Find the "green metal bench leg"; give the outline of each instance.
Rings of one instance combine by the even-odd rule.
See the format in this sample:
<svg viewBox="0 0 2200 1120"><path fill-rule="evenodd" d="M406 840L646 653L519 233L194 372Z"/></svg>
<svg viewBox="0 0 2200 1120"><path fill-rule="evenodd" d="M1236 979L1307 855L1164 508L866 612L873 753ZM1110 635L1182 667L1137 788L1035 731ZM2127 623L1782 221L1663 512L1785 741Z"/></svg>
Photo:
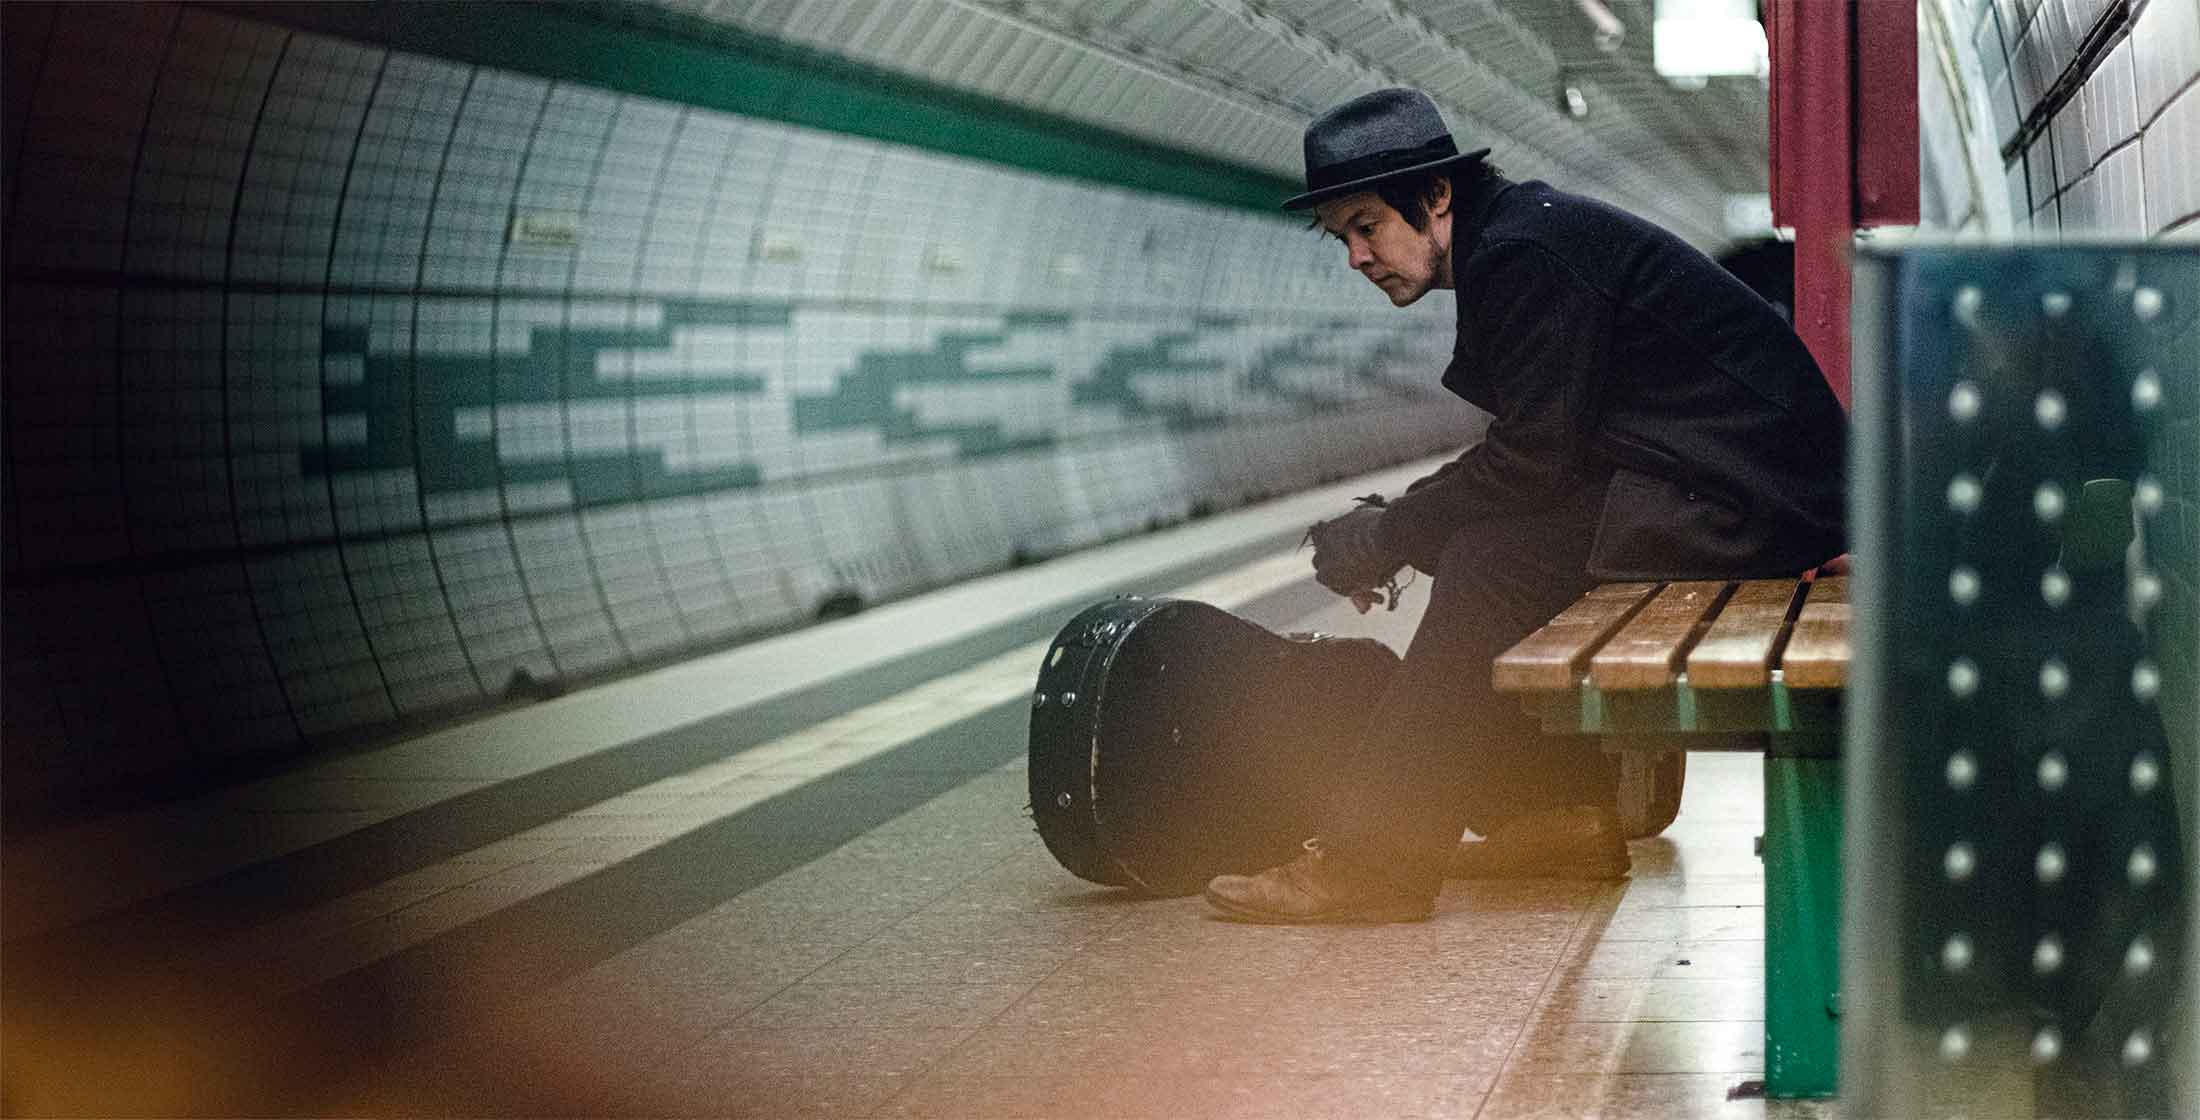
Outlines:
<svg viewBox="0 0 2200 1120"><path fill-rule="evenodd" d="M1832 1097L1837 1086L1842 807L1842 776L1838 758L1789 756L1777 740L1764 762L1766 820L1763 850L1766 929L1766 1092L1773 1098Z"/></svg>

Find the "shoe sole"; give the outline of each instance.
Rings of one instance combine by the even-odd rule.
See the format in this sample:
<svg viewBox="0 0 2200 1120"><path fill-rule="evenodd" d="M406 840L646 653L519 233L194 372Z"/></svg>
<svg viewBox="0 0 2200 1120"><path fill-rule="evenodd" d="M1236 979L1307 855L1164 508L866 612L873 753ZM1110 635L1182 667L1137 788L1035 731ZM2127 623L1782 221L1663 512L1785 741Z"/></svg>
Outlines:
<svg viewBox="0 0 2200 1120"><path fill-rule="evenodd" d="M1321 916L1303 916L1280 914L1241 906L1207 891L1204 896L1207 902L1229 920L1254 924L1291 925L1327 924L1332 925L1372 925L1427 921L1432 915L1433 907L1399 903L1390 904L1390 908L1372 907L1340 911Z"/></svg>

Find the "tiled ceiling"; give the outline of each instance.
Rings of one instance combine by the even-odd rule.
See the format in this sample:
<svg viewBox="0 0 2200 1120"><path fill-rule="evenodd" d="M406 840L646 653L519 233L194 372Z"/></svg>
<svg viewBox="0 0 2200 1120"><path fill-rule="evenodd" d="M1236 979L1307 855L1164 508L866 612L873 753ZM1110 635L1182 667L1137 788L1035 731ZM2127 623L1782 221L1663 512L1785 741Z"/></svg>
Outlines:
<svg viewBox="0 0 2200 1120"><path fill-rule="evenodd" d="M1722 217L1726 194L1763 191L1766 179L1766 86L1759 78L1717 79L1697 90L1674 88L1651 70L1651 0L1601 0L1626 31L1614 50L1601 50L1581 0L640 0L662 9L1290 176L1300 174L1300 130L1314 114L1357 93L1392 84L1416 85L1435 95L1464 144L1486 145L1514 177L1539 177L1629 206L1705 247L1724 240ZM1588 112L1578 119L1564 108L1567 84L1580 89Z"/></svg>

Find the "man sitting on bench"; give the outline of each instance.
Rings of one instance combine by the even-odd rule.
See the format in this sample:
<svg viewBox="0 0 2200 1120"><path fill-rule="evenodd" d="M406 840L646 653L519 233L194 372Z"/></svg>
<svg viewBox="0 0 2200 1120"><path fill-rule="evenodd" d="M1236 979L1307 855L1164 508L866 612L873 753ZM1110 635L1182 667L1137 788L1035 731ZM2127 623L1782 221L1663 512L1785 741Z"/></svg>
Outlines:
<svg viewBox="0 0 2200 1120"><path fill-rule="evenodd" d="M1213 906L1239 920L1292 923L1424 920L1446 874L1619 877L1629 861L1615 812L1615 769L1603 755L1540 733L1515 702L1491 691L1491 661L1596 584L1611 580L1796 575L1844 551L1845 414L1800 340L1766 301L1669 232L1610 206L1535 182L1510 182L1478 150L1460 153L1432 101L1418 90L1388 89L1361 96L1315 119L1304 135L1308 190L1284 206L1315 211L1322 230L1343 242L1349 263L1403 308L1437 287L1457 290L1456 352L1441 384L1494 416L1485 440L1385 505L1369 504L1314 527L1316 579L1363 607L1407 563L1434 578L1425 617L1359 741L1340 745L1328 823L1295 860L1252 876L1219 876L1205 891ZM1488 839L1459 845L1469 824Z"/></svg>

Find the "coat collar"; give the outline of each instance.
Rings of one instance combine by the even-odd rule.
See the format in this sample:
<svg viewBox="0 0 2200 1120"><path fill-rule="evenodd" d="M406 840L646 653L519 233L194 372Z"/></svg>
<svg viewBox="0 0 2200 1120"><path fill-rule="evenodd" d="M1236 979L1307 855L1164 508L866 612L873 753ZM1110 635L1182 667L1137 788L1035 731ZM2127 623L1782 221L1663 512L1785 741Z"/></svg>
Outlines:
<svg viewBox="0 0 2200 1120"><path fill-rule="evenodd" d="M1498 198L1517 184L1499 175L1479 184L1455 217L1451 250L1455 296L1459 294L1462 266L1473 253ZM1457 325L1452 360L1441 377L1441 383L1446 389L1480 407L1492 406L1474 387L1478 366L1471 356L1475 341L1466 330L1467 318L1472 308L1468 300L1459 297L1456 312Z"/></svg>
<svg viewBox="0 0 2200 1120"><path fill-rule="evenodd" d="M1452 232L1451 253L1454 267L1453 276L1455 285L1458 280L1458 266L1472 251L1488 222L1491 210L1499 196L1517 184L1501 176L1495 176L1476 185L1472 194L1466 198L1458 209Z"/></svg>

